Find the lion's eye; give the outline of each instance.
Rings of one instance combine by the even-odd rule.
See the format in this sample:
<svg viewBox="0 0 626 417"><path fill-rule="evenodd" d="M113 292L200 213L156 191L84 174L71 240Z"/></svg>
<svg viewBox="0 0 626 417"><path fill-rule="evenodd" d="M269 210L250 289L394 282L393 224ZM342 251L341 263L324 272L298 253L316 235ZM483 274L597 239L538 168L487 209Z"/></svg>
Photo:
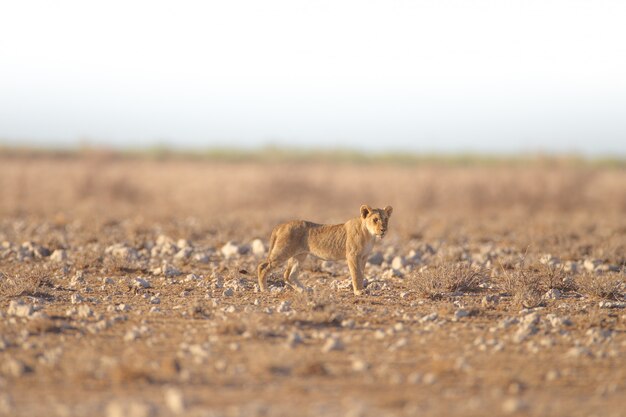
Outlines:
<svg viewBox="0 0 626 417"><path fill-rule="evenodd" d="M372 221L374 221L374 223L378 223L378 219L376 218Z"/></svg>

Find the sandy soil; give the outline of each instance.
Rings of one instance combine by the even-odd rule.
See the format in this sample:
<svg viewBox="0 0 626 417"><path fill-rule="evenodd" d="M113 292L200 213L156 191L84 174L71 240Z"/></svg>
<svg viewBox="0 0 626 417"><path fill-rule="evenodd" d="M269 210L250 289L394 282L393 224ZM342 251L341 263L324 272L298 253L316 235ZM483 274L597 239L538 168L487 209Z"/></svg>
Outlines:
<svg viewBox="0 0 626 417"><path fill-rule="evenodd" d="M485 415L626 416L626 169L544 161L476 166L436 164L233 162L134 159L108 155L61 157L2 155L0 165L0 415L23 416L346 416ZM263 250L274 224L296 218L335 224L356 216L362 203L394 207L388 236L376 246L367 270L368 284L365 296L353 297L345 264L308 260L299 277L312 291L301 293L282 284L282 271L272 274L270 293L258 293L255 271Z"/></svg>

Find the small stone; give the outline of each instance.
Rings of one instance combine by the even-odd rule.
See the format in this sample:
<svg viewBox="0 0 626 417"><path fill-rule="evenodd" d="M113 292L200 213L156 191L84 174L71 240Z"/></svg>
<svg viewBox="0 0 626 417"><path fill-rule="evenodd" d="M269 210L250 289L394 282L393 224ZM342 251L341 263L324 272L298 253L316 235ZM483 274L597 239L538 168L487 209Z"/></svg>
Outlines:
<svg viewBox="0 0 626 417"><path fill-rule="evenodd" d="M185 282L190 282L197 281L201 279L198 275L191 273L192 274L188 274L185 278Z"/></svg>
<svg viewBox="0 0 626 417"><path fill-rule="evenodd" d="M577 347L573 347L564 355L567 357L573 357L575 358L585 356L591 357L592 356L592 352L588 349L584 347L580 346L575 346Z"/></svg>
<svg viewBox="0 0 626 417"><path fill-rule="evenodd" d="M66 260L67 258L67 254L65 250L61 249L57 249L51 254L50 259L51 261L56 262L61 262Z"/></svg>
<svg viewBox="0 0 626 417"><path fill-rule="evenodd" d="M3 360L2 371L6 374L13 377L20 377L28 371L28 367L21 361L10 357Z"/></svg>
<svg viewBox="0 0 626 417"><path fill-rule="evenodd" d="M77 313L80 318L86 318L90 317L94 315L93 311L88 305L84 304L81 304L77 309Z"/></svg>
<svg viewBox="0 0 626 417"><path fill-rule="evenodd" d="M459 320L464 317L468 317L470 314L471 313L467 310L463 309L459 309L455 311L454 315L454 319L458 321Z"/></svg>
<svg viewBox="0 0 626 417"><path fill-rule="evenodd" d="M137 277L132 280L132 286L139 289L150 288L151 286L151 284L146 280L140 277Z"/></svg>
<svg viewBox="0 0 626 417"><path fill-rule="evenodd" d="M32 317L35 311L32 305L27 304L20 300L12 300L9 305L7 310L7 314L17 317L30 318Z"/></svg>
<svg viewBox="0 0 626 417"><path fill-rule="evenodd" d="M298 332L291 332L287 337L287 344L290 348L294 348L298 345L302 343L303 341L301 334Z"/></svg>
<svg viewBox="0 0 626 417"><path fill-rule="evenodd" d="M166 277L174 277L178 276L182 274L182 272L172 265L164 261L161 267L161 274L165 276Z"/></svg>
<svg viewBox="0 0 626 417"><path fill-rule="evenodd" d="M210 258L207 254L203 253L197 253L193 256L193 260L199 263L201 263L205 264L210 262Z"/></svg>
<svg viewBox="0 0 626 417"><path fill-rule="evenodd" d="M78 304L83 302L84 300L84 298L78 293L73 293L70 298L71 303L74 304Z"/></svg>
<svg viewBox="0 0 626 417"><path fill-rule="evenodd" d="M282 301L277 308L276 312L283 313L288 312L291 310L290 303L291 302L284 300L286 301Z"/></svg>
<svg viewBox="0 0 626 417"><path fill-rule="evenodd" d="M261 239L254 239L251 243L251 249L253 254L258 257L265 255L266 251L265 245Z"/></svg>
<svg viewBox="0 0 626 417"><path fill-rule="evenodd" d="M226 297L232 297L234 294L234 292L232 288L227 288L227 289L223 291L223 296Z"/></svg>
<svg viewBox="0 0 626 417"><path fill-rule="evenodd" d="M438 314L435 312L432 313L425 316L420 319L420 322L424 323L429 321L433 321L437 319L438 318Z"/></svg>
<svg viewBox="0 0 626 417"><path fill-rule="evenodd" d="M382 277L383 279L388 280L394 278L402 278L404 275L401 270L392 268L388 268L390 269L387 269L383 272Z"/></svg>
<svg viewBox="0 0 626 417"><path fill-rule="evenodd" d="M560 376L560 373L556 370L551 370L546 373L546 377L545 377L547 381L553 381L557 380Z"/></svg>
<svg viewBox="0 0 626 417"><path fill-rule="evenodd" d="M114 400L107 405L106 410L106 417L151 417L156 414L155 409L151 404L146 403L134 400L129 400L125 401L121 400Z"/></svg>
<svg viewBox="0 0 626 417"><path fill-rule="evenodd" d="M626 302L612 301L611 301L604 300L599 302L599 306L600 308L613 309L619 309L626 308Z"/></svg>
<svg viewBox="0 0 626 417"><path fill-rule="evenodd" d="M395 257L394 257L391 263L391 267L396 270L402 270L406 264L405 258L401 256L397 256Z"/></svg>
<svg viewBox="0 0 626 417"><path fill-rule="evenodd" d="M151 305L152 304L160 304L161 301L159 297L157 296L152 296L149 301Z"/></svg>
<svg viewBox="0 0 626 417"><path fill-rule="evenodd" d="M322 348L322 352L327 353L331 351L336 351L343 350L344 346L340 339L337 337L332 337L328 339L327 340Z"/></svg>
<svg viewBox="0 0 626 417"><path fill-rule="evenodd" d="M422 382L427 385L431 385L435 383L437 379L436 375L433 373L428 373L424 375L422 379Z"/></svg>
<svg viewBox="0 0 626 417"><path fill-rule="evenodd" d="M518 398L509 398L502 403L502 411L506 414L512 414L520 412L526 410L528 406L522 399Z"/></svg>
<svg viewBox="0 0 626 417"><path fill-rule="evenodd" d="M220 251L225 258L228 259L239 255L240 253L240 247L233 242L234 241L228 241L220 250Z"/></svg>
<svg viewBox="0 0 626 417"><path fill-rule="evenodd" d="M559 299L562 297L561 291L555 288L548 290L543 296L544 299L554 300L558 300Z"/></svg>
<svg viewBox="0 0 626 417"><path fill-rule="evenodd" d="M356 359L352 361L352 370L356 372L362 372L366 371L371 367L368 363L364 361L359 359Z"/></svg>
<svg viewBox="0 0 626 417"><path fill-rule="evenodd" d="M105 253L113 256L114 257L123 259L128 260L137 260L139 257L139 253L134 249L129 247L122 243L118 243L110 246L105 249Z"/></svg>
<svg viewBox="0 0 626 417"><path fill-rule="evenodd" d="M481 305L484 307L488 307L497 305L499 302L500 298L498 295L494 294L490 294L483 297L481 301Z"/></svg>
<svg viewBox="0 0 626 417"><path fill-rule="evenodd" d="M193 248L189 247L184 247L178 251L174 256L174 259L180 260L184 259L188 259L191 255L193 251Z"/></svg>
<svg viewBox="0 0 626 417"><path fill-rule="evenodd" d="M342 327L351 329L354 328L355 324L355 321L352 319L346 319L342 321L341 324Z"/></svg>
<svg viewBox="0 0 626 417"><path fill-rule="evenodd" d="M183 394L181 390L176 388L169 388L165 390L164 396L165 402L169 410L174 414L181 414L185 412L186 406Z"/></svg>
<svg viewBox="0 0 626 417"><path fill-rule="evenodd" d="M136 329L132 329L130 330L125 333L123 340L127 342L136 340L140 335L138 330Z"/></svg>
<svg viewBox="0 0 626 417"><path fill-rule="evenodd" d="M591 272L593 272L596 268L598 266L602 264L602 260L598 260L586 259L583 263L583 267L586 271Z"/></svg>

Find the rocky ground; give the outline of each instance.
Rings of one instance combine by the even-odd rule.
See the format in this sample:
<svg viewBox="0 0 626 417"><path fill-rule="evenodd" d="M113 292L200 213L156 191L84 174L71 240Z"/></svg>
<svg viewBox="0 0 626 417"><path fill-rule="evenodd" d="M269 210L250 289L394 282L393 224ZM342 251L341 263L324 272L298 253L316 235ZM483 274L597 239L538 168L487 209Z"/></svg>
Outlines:
<svg viewBox="0 0 626 417"><path fill-rule="evenodd" d="M309 162L303 164L133 159L106 154L63 157L7 155L0 157L0 415L119 416L327 416L501 415L624 416L626 408L626 171L621 168L539 161L519 165L469 166L369 164ZM299 217L321 222L341 222L356 215L362 203L394 206L389 235L376 246L366 268L366 295L353 297L346 264L308 260L299 277L312 291L302 293L283 285L282 271L272 274L269 293L258 293L255 268L265 254L270 228L280 221Z"/></svg>

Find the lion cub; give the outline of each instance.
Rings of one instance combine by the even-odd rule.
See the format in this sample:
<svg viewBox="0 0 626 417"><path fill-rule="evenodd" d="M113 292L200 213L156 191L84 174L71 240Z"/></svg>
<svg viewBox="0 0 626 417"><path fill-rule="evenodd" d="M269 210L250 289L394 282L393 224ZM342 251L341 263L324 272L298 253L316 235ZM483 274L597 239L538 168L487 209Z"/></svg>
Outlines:
<svg viewBox="0 0 626 417"><path fill-rule="evenodd" d="M388 221L393 210L390 205L382 209L373 209L367 205L361 205L360 210L360 216L352 219L343 224L329 225L318 224L306 221L293 221L276 226L271 233L269 253L266 261L261 263L258 267L258 281L261 291L265 291L267 287L266 282L267 275L271 270L287 261L287 266L284 274L284 278L287 284L294 286L299 290L305 290L297 278L298 265L303 262L309 253L324 260L347 260L355 295L361 295L363 287L363 272L366 261L372 249L376 237L383 238L388 228Z"/></svg>

